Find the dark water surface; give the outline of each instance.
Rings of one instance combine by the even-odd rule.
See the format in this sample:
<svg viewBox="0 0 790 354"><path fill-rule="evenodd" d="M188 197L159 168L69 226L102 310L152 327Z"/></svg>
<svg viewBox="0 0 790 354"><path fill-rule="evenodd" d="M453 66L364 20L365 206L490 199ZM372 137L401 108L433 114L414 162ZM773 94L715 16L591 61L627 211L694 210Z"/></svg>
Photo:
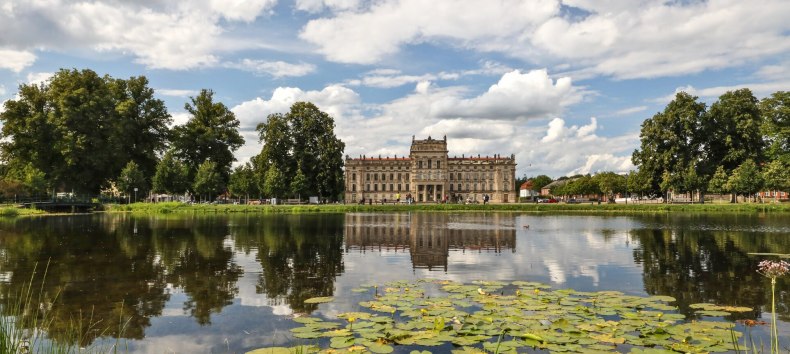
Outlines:
<svg viewBox="0 0 790 354"><path fill-rule="evenodd" d="M133 353L237 353L264 346L294 344L288 329L295 326L290 319L297 312L333 317L342 312L358 309L359 295L350 291L363 283L382 284L387 281L432 278L470 282L474 280L521 280L545 282L554 287L582 290L616 290L635 295L668 295L676 297L681 312L691 314L687 305L704 302L753 307L755 311L744 318L769 320L771 283L754 271L762 258L748 253L790 253L790 214L692 214L609 216L500 213L363 213L349 214L174 216L88 215L0 220L0 288L5 299L12 298L31 281L41 290L41 309L51 309L48 331L55 338L73 338L67 333L81 317L84 335L82 346L120 339L125 351ZM790 334L790 276L777 282L781 336ZM306 298L334 295L336 302L320 305L302 303Z"/></svg>

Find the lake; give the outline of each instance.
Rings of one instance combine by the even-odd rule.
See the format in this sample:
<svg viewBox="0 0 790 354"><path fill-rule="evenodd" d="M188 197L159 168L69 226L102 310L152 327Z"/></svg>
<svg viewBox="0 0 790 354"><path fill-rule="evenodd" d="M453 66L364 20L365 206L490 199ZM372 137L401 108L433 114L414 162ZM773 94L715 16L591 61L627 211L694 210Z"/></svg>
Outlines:
<svg viewBox="0 0 790 354"><path fill-rule="evenodd" d="M756 272L758 262L767 258L748 253L790 253L790 217L786 214L761 214L683 213L622 216L518 213L424 213L277 214L273 215L177 215L135 216L127 214L103 214L0 219L0 287L5 298L12 298L31 282L41 291L40 308L49 311L48 333L55 339L71 338L75 323L82 327L81 346L119 341L127 353L237 353L265 346L303 343L293 341L289 329L296 326L291 317L307 313L330 317L346 311L359 310L360 295L352 291L361 284L383 284L388 281L430 278L470 282L476 280L525 280L545 283L555 288L571 288L584 291L615 290L634 295L669 295L676 298L680 313L691 315L690 304L706 302L755 308L741 318L770 320L770 281ZM790 276L778 279L777 309L781 320L780 335L790 333ZM326 304L305 304L304 299L333 295L336 301Z"/></svg>

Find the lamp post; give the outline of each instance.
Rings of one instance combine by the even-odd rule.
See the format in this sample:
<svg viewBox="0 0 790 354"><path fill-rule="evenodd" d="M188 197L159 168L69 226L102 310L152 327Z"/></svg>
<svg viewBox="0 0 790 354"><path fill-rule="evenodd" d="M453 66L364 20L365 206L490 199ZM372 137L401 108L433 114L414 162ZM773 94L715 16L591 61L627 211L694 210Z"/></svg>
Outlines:
<svg viewBox="0 0 790 354"><path fill-rule="evenodd" d="M625 203L627 206L628 200L628 180L630 173L630 172L625 176L626 178L626 182L625 199Z"/></svg>
<svg viewBox="0 0 790 354"><path fill-rule="evenodd" d="M137 193L138 189L136 186L134 189L134 201L136 204Z"/></svg>

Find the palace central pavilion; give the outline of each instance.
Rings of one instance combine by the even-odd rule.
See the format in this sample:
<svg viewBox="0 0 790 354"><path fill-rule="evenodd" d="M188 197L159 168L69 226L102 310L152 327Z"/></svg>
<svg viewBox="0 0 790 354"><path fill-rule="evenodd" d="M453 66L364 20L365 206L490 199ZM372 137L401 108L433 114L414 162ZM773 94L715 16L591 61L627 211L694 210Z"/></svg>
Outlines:
<svg viewBox="0 0 790 354"><path fill-rule="evenodd" d="M415 202L461 202L482 203L487 195L491 203L514 203L517 197L514 184L516 165L514 155L506 156L502 155L469 157L448 157L446 135L442 140L429 138L416 141L413 136L409 157L366 157L352 158L345 156L345 201L350 202L362 202L405 201L408 196Z"/></svg>

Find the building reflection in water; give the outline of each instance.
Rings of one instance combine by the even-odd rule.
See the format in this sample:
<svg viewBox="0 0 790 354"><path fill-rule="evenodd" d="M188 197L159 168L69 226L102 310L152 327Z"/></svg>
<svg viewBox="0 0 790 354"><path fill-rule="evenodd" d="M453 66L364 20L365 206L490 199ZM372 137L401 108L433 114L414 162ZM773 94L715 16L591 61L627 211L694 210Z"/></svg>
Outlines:
<svg viewBox="0 0 790 354"><path fill-rule="evenodd" d="M503 224L498 220L503 216L495 214L486 218L486 224L460 223L453 214L428 213L373 214L358 213L345 215L345 226L344 235L346 252L356 251L365 252L370 251L409 252L413 269L443 270L447 271L450 250L465 252L469 251L501 253L507 251L515 252L516 242L516 230L511 226L496 227Z"/></svg>

